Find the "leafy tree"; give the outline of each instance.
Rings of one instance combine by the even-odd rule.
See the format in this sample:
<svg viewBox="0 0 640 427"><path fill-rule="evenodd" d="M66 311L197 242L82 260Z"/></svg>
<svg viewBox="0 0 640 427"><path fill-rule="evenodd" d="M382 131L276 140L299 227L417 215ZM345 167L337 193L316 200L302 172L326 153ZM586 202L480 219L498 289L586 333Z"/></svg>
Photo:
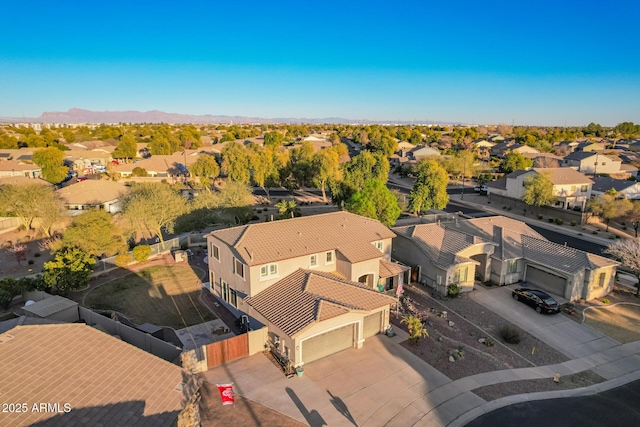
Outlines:
<svg viewBox="0 0 640 427"><path fill-rule="evenodd" d="M285 219L289 218L298 217L301 215L300 210L295 200L282 200L275 204L275 206L278 210L280 219Z"/></svg>
<svg viewBox="0 0 640 427"><path fill-rule="evenodd" d="M217 161L213 155L201 155L194 163L189 166L189 172L200 179L201 184L206 187L210 186L213 180L219 176L220 172L220 168Z"/></svg>
<svg viewBox="0 0 640 427"><path fill-rule="evenodd" d="M133 230L140 230L156 236L163 242L162 230L172 233L176 219L181 215L187 212L187 201L183 196L166 184L162 183L139 183L132 187L131 191L123 200L123 213L125 218L129 223Z"/></svg>
<svg viewBox="0 0 640 427"><path fill-rule="evenodd" d="M138 245L133 248L133 253L134 259L138 262L145 262L150 257L151 253L151 247L148 245Z"/></svg>
<svg viewBox="0 0 640 427"><path fill-rule="evenodd" d="M620 218L624 217L627 213L633 209L633 205L631 201L627 199L619 199L615 190L613 189L605 193L589 200L587 204L587 209L604 220L607 226L605 231L609 231L610 219Z"/></svg>
<svg viewBox="0 0 640 427"><path fill-rule="evenodd" d="M100 210L92 210L84 213L75 217L71 225L65 230L60 246L70 248L77 248L88 254L98 257L104 254L110 256L120 251L125 244L123 235L121 230L114 224L112 216L107 212Z"/></svg>
<svg viewBox="0 0 640 427"><path fill-rule="evenodd" d="M19 147L17 138L14 137L10 135L4 133L0 133L0 149L18 149Z"/></svg>
<svg viewBox="0 0 640 427"><path fill-rule="evenodd" d="M553 194L553 184L547 175L542 173L535 173L534 175L526 178L524 182L525 187L522 199L527 205L539 207L553 204L556 200L556 198Z"/></svg>
<svg viewBox="0 0 640 427"><path fill-rule="evenodd" d="M362 190L358 190L349 198L345 204L346 209L353 213L378 220L389 227L393 226L401 212L396 198L385 185L381 181L373 179L366 182Z"/></svg>
<svg viewBox="0 0 640 427"><path fill-rule="evenodd" d="M270 145L281 146L283 143L284 139L284 135L281 133L277 131L271 131L273 132L268 132L264 134L264 144L265 146Z"/></svg>
<svg viewBox="0 0 640 427"><path fill-rule="evenodd" d="M418 163L414 171L415 178L413 189L410 194L410 201L409 206L411 211L415 213L432 209L443 209L447 204L449 200L449 196L446 191L448 180L447 172L434 160L425 160Z"/></svg>
<svg viewBox="0 0 640 427"><path fill-rule="evenodd" d="M54 184L60 183L67 177L69 170L64 164L64 160L65 156L62 150L52 147L48 147L34 152L33 157L34 163L42 168L42 174L44 179Z"/></svg>
<svg viewBox="0 0 640 427"><path fill-rule="evenodd" d="M244 183L248 183L250 179L249 156L244 146L236 142L232 142L224 147L221 152L223 160L222 163L222 171L227 175L230 180Z"/></svg>
<svg viewBox="0 0 640 427"><path fill-rule="evenodd" d="M533 160L526 157L522 154L518 152L511 151L505 158L501 166L501 170L506 173L510 173L517 170L525 170L533 166Z"/></svg>
<svg viewBox="0 0 640 427"><path fill-rule="evenodd" d="M201 137L201 133L195 126L191 125L187 125L180 128L177 136L180 142L181 146L187 149L194 149L202 147Z"/></svg>
<svg viewBox="0 0 640 427"><path fill-rule="evenodd" d="M21 293L22 291L17 280L13 278L5 278L0 280L0 307L4 310L8 310L13 299L15 297Z"/></svg>
<svg viewBox="0 0 640 427"><path fill-rule="evenodd" d="M137 157L137 144L135 139L133 135L127 132L122 138L118 144L116 149L113 153L113 158L122 159L132 159Z"/></svg>
<svg viewBox="0 0 640 427"><path fill-rule="evenodd" d="M626 221L631 223L634 229L636 239L638 236L638 229L640 226L640 202L634 201L632 203L632 207L625 216Z"/></svg>
<svg viewBox="0 0 640 427"><path fill-rule="evenodd" d="M312 165L313 157L315 153L315 149L309 141L303 141L300 147L297 147L291 150L290 161L290 167L291 174L297 183L298 187L308 184L312 178Z"/></svg>
<svg viewBox="0 0 640 427"><path fill-rule="evenodd" d="M44 283L50 287L56 287L59 291L64 292L70 289L78 289L88 284L94 266L96 262L94 257L78 248L66 248L56 253L54 259L44 264Z"/></svg>
<svg viewBox="0 0 640 427"><path fill-rule="evenodd" d="M52 235L51 231L54 225L63 218L65 217L66 210L62 201L54 192L44 199L38 205L36 214L39 219L39 225L46 237L51 237Z"/></svg>
<svg viewBox="0 0 640 427"><path fill-rule="evenodd" d="M621 239L615 241L606 248L604 252L617 258L620 262L634 273L638 279L636 297L640 297L640 242L633 239Z"/></svg>
<svg viewBox="0 0 640 427"><path fill-rule="evenodd" d="M251 147L249 156L249 160L252 178L256 185L261 186L269 198L269 193L267 184L274 184L279 179L279 171L278 150L275 145L269 145L262 148L256 145Z"/></svg>
<svg viewBox="0 0 640 427"><path fill-rule="evenodd" d="M0 185L0 205L7 214L18 217L25 228L31 229L34 218L38 216L39 209L54 198L54 193L52 188L36 183L26 183L24 184L12 184Z"/></svg>
<svg viewBox="0 0 640 427"><path fill-rule="evenodd" d="M336 150L331 148L321 150L314 154L311 168L313 172L313 178L314 184L320 187L322 191L323 201L327 202L326 193L326 188L327 182L331 179L337 179L339 171L339 156Z"/></svg>
<svg viewBox="0 0 640 427"><path fill-rule="evenodd" d="M147 170L141 167L137 166L132 169L131 175L135 177L146 177L149 175L148 174Z"/></svg>
<svg viewBox="0 0 640 427"><path fill-rule="evenodd" d="M401 323L406 323L408 328L409 336L409 341L412 345L416 345L420 338L429 336L428 332L423 326L423 324L420 319L416 316L412 315L407 315L409 316L405 316L401 319Z"/></svg>
<svg viewBox="0 0 640 427"><path fill-rule="evenodd" d="M350 198L352 194L364 187L366 181L374 179L386 183L388 179L390 167L389 163L382 153L371 153L363 150L360 154L354 157L348 162L342 164L342 180L329 183L331 184L333 204L341 204Z"/></svg>

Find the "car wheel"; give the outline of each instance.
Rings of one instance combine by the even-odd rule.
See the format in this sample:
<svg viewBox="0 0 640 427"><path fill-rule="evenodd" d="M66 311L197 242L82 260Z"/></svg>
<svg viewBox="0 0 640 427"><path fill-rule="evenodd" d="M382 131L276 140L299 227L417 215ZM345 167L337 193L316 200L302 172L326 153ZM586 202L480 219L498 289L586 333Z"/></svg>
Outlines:
<svg viewBox="0 0 640 427"><path fill-rule="evenodd" d="M541 313L542 311L540 307L538 305L535 309L535 310L537 313Z"/></svg>
<svg viewBox="0 0 640 427"><path fill-rule="evenodd" d="M518 301L519 300L519 296L518 295L514 293L512 296L515 301Z"/></svg>

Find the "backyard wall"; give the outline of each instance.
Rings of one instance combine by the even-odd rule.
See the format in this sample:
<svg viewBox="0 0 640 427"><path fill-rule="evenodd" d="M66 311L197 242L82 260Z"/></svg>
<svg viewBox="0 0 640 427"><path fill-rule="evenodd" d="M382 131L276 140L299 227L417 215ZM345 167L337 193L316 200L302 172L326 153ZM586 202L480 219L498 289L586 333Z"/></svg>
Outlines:
<svg viewBox="0 0 640 427"><path fill-rule="evenodd" d="M15 228L19 227L20 223L19 218L15 217L0 217L0 234L14 230Z"/></svg>
<svg viewBox="0 0 640 427"><path fill-rule="evenodd" d="M162 254L170 252L172 249L180 247L180 238L178 237L163 242L150 245L151 251L150 259ZM95 276L118 268L115 263L116 256L100 260L96 263L92 275ZM132 251L128 252L131 258L131 264L135 263Z"/></svg>
<svg viewBox="0 0 640 427"><path fill-rule="evenodd" d="M489 194L488 199L495 205L494 208L499 209L504 206L511 207L520 216L526 208L526 215L528 216L537 218L538 213L539 214L543 215L544 219L551 218L562 218L565 224L570 224L571 221L575 221L579 224L584 224L589 216L588 214L566 209L561 209L548 206L537 207L528 205L520 200L496 194Z"/></svg>
<svg viewBox="0 0 640 427"><path fill-rule="evenodd" d="M118 335L124 341L156 356L173 363L178 357L182 351L182 349L145 333L103 316L83 307L78 307L80 318L90 326L98 325L112 335Z"/></svg>

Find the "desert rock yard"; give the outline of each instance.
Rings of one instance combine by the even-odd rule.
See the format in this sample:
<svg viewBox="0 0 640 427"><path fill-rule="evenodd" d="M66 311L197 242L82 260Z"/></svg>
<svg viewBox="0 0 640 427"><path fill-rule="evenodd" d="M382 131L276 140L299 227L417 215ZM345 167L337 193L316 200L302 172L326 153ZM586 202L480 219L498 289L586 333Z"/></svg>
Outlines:
<svg viewBox="0 0 640 427"><path fill-rule="evenodd" d="M21 231L15 230L13 231L0 234L0 278L10 277L17 278L32 274L42 273L44 267L44 263L52 259L50 251L42 245L47 240L36 236L36 231L32 230L28 231ZM16 253L16 248L22 248L24 249L21 255Z"/></svg>

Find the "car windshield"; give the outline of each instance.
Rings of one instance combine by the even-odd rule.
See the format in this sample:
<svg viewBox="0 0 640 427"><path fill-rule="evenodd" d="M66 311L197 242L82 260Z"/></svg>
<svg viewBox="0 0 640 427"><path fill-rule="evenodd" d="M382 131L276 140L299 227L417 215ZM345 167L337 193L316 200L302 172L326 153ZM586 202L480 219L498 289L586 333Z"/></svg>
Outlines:
<svg viewBox="0 0 640 427"><path fill-rule="evenodd" d="M557 303L553 298L549 297L542 297L542 300L548 305L556 305Z"/></svg>

